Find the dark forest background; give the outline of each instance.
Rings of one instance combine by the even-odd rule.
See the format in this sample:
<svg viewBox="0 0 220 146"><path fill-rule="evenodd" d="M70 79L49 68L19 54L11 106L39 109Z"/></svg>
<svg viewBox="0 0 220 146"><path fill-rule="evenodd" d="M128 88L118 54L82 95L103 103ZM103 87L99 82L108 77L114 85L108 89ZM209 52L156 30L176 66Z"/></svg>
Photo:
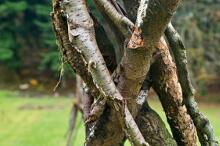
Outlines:
<svg viewBox="0 0 220 146"><path fill-rule="evenodd" d="M40 91L51 91L56 84L59 78L61 65L62 65L62 58L56 45L50 17L51 7L51 0L0 0L0 87L5 88L19 89L24 89L28 88ZM220 89L220 0L184 0L178 10L173 21L183 39L188 50L190 72L193 79L194 85L201 95L216 92ZM67 65L64 65L64 74L61 85L63 88L72 90L74 86L74 73L69 69Z"/></svg>

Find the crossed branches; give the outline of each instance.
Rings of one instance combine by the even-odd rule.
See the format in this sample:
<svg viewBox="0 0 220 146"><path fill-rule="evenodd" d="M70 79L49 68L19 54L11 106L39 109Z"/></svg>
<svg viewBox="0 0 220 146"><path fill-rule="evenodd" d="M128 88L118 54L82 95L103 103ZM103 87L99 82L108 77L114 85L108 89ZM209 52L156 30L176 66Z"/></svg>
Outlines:
<svg viewBox="0 0 220 146"><path fill-rule="evenodd" d="M203 144L218 145L211 126L207 119L199 112L193 100L193 94L185 62L186 58L185 54L174 50L184 50L181 40L170 23L172 16L175 12L180 0L148 0L140 0L140 4L136 3L140 7L136 11L137 16L132 16L128 11L128 16L137 18L134 24L125 14L125 10L113 0L94 0L97 7L102 13L106 17L106 21L110 24L110 28L114 29L122 35L125 40L123 47L124 53L121 57L121 61L113 72L112 76L107 67L101 51L103 47L98 45L100 41L107 41L105 40L96 40L95 33L96 28L97 22L89 11L85 0L53 0L53 9L52 16L55 33L57 38L59 47L65 58L77 74L79 74L86 86L81 97L83 105L82 109L87 130L86 146L100 145L107 146L111 145L118 146L123 144L125 138L128 138L133 145L137 146L160 145L177 145L186 145L190 146L197 145L196 138L196 134L195 125L199 134L200 142ZM163 124L155 126L148 123L151 120L144 120L143 124L150 125L147 128L140 124L144 117L150 117L161 123L161 119L146 104L146 94L151 85L144 86L149 79L153 81L152 86L159 96L173 133L174 140ZM157 128L164 129L161 133L165 134L159 139L154 133ZM176 64L173 61L164 34L166 29L165 34L175 58ZM129 7L129 0L124 0L125 5ZM200 126L204 121L206 122L205 129ZM95 104L91 105L93 102L93 98L98 98ZM153 136L151 141L146 131ZM145 112L147 108L150 112ZM146 115L150 113L152 116ZM148 130L150 128L155 130Z"/></svg>

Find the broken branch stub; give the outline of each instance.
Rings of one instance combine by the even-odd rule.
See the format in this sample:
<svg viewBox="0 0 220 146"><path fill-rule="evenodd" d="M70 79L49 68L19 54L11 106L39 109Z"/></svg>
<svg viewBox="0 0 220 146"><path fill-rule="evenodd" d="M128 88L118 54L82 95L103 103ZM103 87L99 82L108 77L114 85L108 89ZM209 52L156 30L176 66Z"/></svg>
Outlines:
<svg viewBox="0 0 220 146"><path fill-rule="evenodd" d="M140 48L144 47L144 41L142 36L142 32L140 27L135 26L134 29L134 30L130 39L127 45L127 48L132 49Z"/></svg>

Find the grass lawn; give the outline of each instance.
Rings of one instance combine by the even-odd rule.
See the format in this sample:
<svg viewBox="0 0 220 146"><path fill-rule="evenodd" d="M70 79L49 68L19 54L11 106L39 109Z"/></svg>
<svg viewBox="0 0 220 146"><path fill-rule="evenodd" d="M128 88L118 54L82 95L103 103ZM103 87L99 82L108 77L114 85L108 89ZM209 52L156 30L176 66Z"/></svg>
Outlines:
<svg viewBox="0 0 220 146"><path fill-rule="evenodd" d="M68 123L70 110L71 106L71 99L62 97L58 98L45 97L39 98L34 98L22 97L19 93L15 92L4 91L0 90L0 146L65 146L66 139L65 138L65 134L68 127ZM219 141L220 135L220 104L207 104L201 103L200 108L207 116L213 124L215 132ZM75 132L73 143L74 146L82 146L84 141L84 134L83 123L78 120L77 127L78 127L77 134ZM163 118L165 120L160 104L156 101L151 101L150 103L154 109L156 109ZM130 144L126 144L127 146Z"/></svg>

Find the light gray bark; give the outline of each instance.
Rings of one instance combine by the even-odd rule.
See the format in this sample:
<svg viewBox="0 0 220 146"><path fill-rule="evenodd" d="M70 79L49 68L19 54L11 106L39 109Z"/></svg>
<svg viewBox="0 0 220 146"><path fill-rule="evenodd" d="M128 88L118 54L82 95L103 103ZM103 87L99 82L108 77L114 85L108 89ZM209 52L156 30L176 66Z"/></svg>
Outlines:
<svg viewBox="0 0 220 146"><path fill-rule="evenodd" d="M78 1L72 0L67 1L63 0L61 3L67 18L68 29L69 39L72 45L76 47L83 55L85 57L85 61L88 65L88 71L91 73L93 81L96 87L100 92L102 96L106 99L108 104L110 105L112 109L117 111L117 117L123 129L126 133L128 137L131 142L138 146L149 145L145 141L143 137L140 133L138 128L126 105L123 101L123 98L117 89L114 83L111 78L110 74L107 68L103 57L98 47L95 37L94 26L93 21L89 14L84 0L76 0Z"/></svg>

